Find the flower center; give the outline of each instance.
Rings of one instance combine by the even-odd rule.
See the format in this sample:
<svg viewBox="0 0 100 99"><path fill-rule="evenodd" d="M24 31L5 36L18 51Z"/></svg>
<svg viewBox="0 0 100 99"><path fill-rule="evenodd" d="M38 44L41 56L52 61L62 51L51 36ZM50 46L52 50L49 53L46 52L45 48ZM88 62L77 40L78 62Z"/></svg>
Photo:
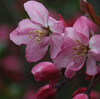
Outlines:
<svg viewBox="0 0 100 99"><path fill-rule="evenodd" d="M49 35L50 32L49 29L46 29L42 30L36 30L28 32L31 34L27 37L31 38L33 36L36 40L36 44L39 44L44 37Z"/></svg>
<svg viewBox="0 0 100 99"><path fill-rule="evenodd" d="M72 51L73 55L72 58L74 59L84 57L87 51L87 47L82 44L81 44L79 40L77 40L75 41L79 44L77 45L79 46L73 47L73 53Z"/></svg>

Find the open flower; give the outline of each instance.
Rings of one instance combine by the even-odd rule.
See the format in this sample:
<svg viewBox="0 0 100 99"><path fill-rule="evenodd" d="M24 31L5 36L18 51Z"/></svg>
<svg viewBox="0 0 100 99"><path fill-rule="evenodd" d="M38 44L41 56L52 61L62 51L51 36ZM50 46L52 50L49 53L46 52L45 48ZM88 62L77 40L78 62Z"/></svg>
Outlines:
<svg viewBox="0 0 100 99"><path fill-rule="evenodd" d="M51 58L55 58L58 52L62 50L61 49L63 44L63 39L61 35L61 33L63 33L64 26L62 21L57 21L53 18L49 16L49 14L47 10L41 3L34 1L29 1L24 4L24 7L31 19L32 20L28 19L25 19L21 21L16 29L10 34L10 38L15 44L19 45L23 44L27 45L26 50L26 59L30 62L35 62L43 58L45 55L48 49L49 43L50 45L50 50Z"/></svg>
<svg viewBox="0 0 100 99"><path fill-rule="evenodd" d="M63 49L57 56L54 60L55 65L59 68L66 68L65 75L65 76L70 78L75 75L76 72L82 68L85 62L86 58L87 58L86 66L86 70L87 74L91 75L95 75L97 72L96 61L100 61L100 43L99 45L100 39L100 35L95 35L90 38L90 41L89 38L89 31L87 23L87 18L83 16L79 18L75 23L73 27L69 27L65 28L64 40L64 44Z"/></svg>

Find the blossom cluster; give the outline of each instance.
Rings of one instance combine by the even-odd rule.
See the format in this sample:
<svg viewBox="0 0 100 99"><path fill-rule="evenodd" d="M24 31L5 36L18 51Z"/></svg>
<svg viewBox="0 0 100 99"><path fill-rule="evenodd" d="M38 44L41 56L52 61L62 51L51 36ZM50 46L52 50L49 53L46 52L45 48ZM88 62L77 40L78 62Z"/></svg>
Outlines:
<svg viewBox="0 0 100 99"><path fill-rule="evenodd" d="M100 36L99 34L95 34L91 27L91 24L89 24L90 20L87 17L83 16L79 17L72 27L70 27L66 24L61 16L59 20L57 20L50 16L49 13L45 7L40 3L36 1L29 1L25 3L24 2L24 7L30 18L31 19L24 19L20 22L19 23L17 28L10 34L10 38L14 43L18 45L25 44L26 46L26 54L25 56L28 62L36 62L40 60L45 56L49 48L50 54L50 56L54 63L50 62L46 61L47 62L42 62L38 64L32 68L32 73L36 81L43 81L48 80L49 84L40 89L36 94L36 99L52 99L56 96L57 88L60 86L55 86L60 76L64 73L65 77L70 78L71 78L75 75L77 71L81 70L83 66L86 66L86 74L92 76L96 75L99 72L96 62L100 60ZM74 96L73 99L88 99L88 95L82 92L78 95ZM64 69L64 72L61 71ZM46 93L47 95L44 94Z"/></svg>

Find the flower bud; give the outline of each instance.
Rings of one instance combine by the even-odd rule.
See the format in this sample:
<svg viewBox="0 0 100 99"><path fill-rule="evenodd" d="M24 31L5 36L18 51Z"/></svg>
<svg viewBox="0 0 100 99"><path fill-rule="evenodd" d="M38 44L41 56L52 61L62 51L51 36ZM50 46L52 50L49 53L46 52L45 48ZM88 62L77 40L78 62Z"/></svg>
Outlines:
<svg viewBox="0 0 100 99"><path fill-rule="evenodd" d="M74 97L72 98L75 99L89 99L87 95L85 94L79 94Z"/></svg>
<svg viewBox="0 0 100 99"><path fill-rule="evenodd" d="M78 89L73 93L72 97L73 97L81 93L85 93L87 90L87 88L86 87L82 87Z"/></svg>
<svg viewBox="0 0 100 99"><path fill-rule="evenodd" d="M34 76L36 81L40 81L49 80L54 80L59 77L60 74L58 69L56 69L55 65L53 63L49 62L42 62L36 65L32 68L32 71L31 71Z"/></svg>
<svg viewBox="0 0 100 99"><path fill-rule="evenodd" d="M50 89L49 84L45 85L44 87L40 88L40 89L36 94L36 99L55 99L56 95L56 89L55 88L51 88Z"/></svg>

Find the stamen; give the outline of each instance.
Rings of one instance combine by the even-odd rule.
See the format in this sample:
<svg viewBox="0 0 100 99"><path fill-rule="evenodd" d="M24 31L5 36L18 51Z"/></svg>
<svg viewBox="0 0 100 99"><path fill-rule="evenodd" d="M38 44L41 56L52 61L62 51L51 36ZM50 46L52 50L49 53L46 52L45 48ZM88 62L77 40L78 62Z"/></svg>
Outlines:
<svg viewBox="0 0 100 99"><path fill-rule="evenodd" d="M82 44L81 44L79 40L77 40L75 41L79 44L77 45L79 46L73 47L73 51L72 52L74 55L71 57L74 59L82 57L84 57L87 51L87 47Z"/></svg>
<svg viewBox="0 0 100 99"><path fill-rule="evenodd" d="M85 54L81 54L82 58Z"/></svg>
<svg viewBox="0 0 100 99"><path fill-rule="evenodd" d="M76 59L75 55L74 57L73 55L73 59Z"/></svg>
<svg viewBox="0 0 100 99"><path fill-rule="evenodd" d="M77 48L75 47L73 47L73 50L77 50Z"/></svg>
<svg viewBox="0 0 100 99"><path fill-rule="evenodd" d="M30 38L31 38L31 35L27 36Z"/></svg>
<svg viewBox="0 0 100 99"><path fill-rule="evenodd" d="M39 44L41 41L43 37L47 36L49 32L47 32L49 31L45 29L43 30L36 30L28 32L31 34L27 37L32 38L30 37L34 36L32 37L36 39L36 43Z"/></svg>
<svg viewBox="0 0 100 99"><path fill-rule="evenodd" d="M40 43L40 39L38 38L36 38L36 44L39 44Z"/></svg>
<svg viewBox="0 0 100 99"><path fill-rule="evenodd" d="M34 34L34 32L32 31L28 32L31 34Z"/></svg>

